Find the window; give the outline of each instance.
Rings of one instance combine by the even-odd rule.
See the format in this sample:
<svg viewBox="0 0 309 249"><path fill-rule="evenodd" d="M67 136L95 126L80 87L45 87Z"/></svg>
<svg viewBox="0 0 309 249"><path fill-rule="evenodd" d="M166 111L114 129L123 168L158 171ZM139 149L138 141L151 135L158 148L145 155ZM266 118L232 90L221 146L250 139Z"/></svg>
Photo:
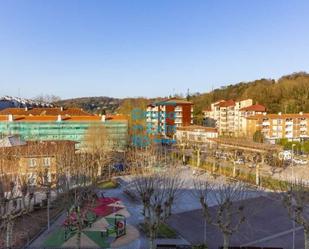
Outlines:
<svg viewBox="0 0 309 249"><path fill-rule="evenodd" d="M35 158L30 158L29 161L29 165L30 167L34 167L38 164L37 163Z"/></svg>
<svg viewBox="0 0 309 249"><path fill-rule="evenodd" d="M46 166L50 166L51 162L51 158L47 157L48 158L43 158L43 165Z"/></svg>

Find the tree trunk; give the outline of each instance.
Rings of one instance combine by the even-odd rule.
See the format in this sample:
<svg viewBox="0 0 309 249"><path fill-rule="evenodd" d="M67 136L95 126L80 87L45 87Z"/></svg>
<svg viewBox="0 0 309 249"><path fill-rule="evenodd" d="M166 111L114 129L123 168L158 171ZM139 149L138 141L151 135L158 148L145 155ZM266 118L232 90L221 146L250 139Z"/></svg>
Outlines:
<svg viewBox="0 0 309 249"><path fill-rule="evenodd" d="M200 167L200 151L198 148L197 153L197 167Z"/></svg>
<svg viewBox="0 0 309 249"><path fill-rule="evenodd" d="M237 177L236 176L236 165L234 161L233 168L233 178Z"/></svg>
<svg viewBox="0 0 309 249"><path fill-rule="evenodd" d="M6 248L11 248L12 241L13 225L11 220L9 219L7 223L6 230Z"/></svg>
<svg viewBox="0 0 309 249"><path fill-rule="evenodd" d="M223 249L228 249L229 247L229 241L230 239L228 234L223 233Z"/></svg>
<svg viewBox="0 0 309 249"><path fill-rule="evenodd" d="M304 230L304 235L305 249L309 249L309 230L305 229Z"/></svg>
<svg viewBox="0 0 309 249"><path fill-rule="evenodd" d="M150 230L152 229L149 227L149 237L150 249L156 249L155 240L154 232Z"/></svg>
<svg viewBox="0 0 309 249"><path fill-rule="evenodd" d="M154 238L150 238L150 249L156 249L156 247L155 243Z"/></svg>
<svg viewBox="0 0 309 249"><path fill-rule="evenodd" d="M259 164L257 164L256 167L256 185L259 186L260 186L260 175L259 172L260 174L259 169Z"/></svg>

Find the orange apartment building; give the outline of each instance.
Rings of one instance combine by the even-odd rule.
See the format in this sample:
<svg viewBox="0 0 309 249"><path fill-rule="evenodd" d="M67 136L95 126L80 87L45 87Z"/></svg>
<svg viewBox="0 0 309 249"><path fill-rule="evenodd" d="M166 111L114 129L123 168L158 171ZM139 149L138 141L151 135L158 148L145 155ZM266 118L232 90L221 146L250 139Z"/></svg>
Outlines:
<svg viewBox="0 0 309 249"><path fill-rule="evenodd" d="M260 130L266 139L273 143L278 139L286 138L291 141L299 141L304 140L309 138L309 113L289 114L283 114L280 113L276 114L261 114L247 117L247 136L252 137L255 132Z"/></svg>

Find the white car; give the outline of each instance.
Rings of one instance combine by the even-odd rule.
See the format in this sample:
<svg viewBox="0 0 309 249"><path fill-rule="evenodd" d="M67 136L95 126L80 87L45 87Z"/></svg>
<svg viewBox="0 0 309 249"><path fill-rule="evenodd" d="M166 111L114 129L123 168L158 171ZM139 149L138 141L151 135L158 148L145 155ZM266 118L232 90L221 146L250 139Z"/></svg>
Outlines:
<svg viewBox="0 0 309 249"><path fill-rule="evenodd" d="M235 164L244 164L245 163L243 159L237 159L235 162Z"/></svg>
<svg viewBox="0 0 309 249"><path fill-rule="evenodd" d="M305 165L309 163L305 160L301 159L299 161L301 162L298 162L302 165Z"/></svg>

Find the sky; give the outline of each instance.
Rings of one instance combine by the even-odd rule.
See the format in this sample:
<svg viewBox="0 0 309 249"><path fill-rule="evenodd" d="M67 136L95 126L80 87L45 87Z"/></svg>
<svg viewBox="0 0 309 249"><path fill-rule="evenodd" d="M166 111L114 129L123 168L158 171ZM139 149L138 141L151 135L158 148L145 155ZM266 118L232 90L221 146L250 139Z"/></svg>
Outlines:
<svg viewBox="0 0 309 249"><path fill-rule="evenodd" d="M278 78L283 75L300 71L309 71L309 0L302 0L136 0L0 0L0 95L11 95L31 98L41 94L53 94L65 98L88 96L132 97L142 96L149 97L165 96L188 92L206 92L221 86L263 78Z"/></svg>

